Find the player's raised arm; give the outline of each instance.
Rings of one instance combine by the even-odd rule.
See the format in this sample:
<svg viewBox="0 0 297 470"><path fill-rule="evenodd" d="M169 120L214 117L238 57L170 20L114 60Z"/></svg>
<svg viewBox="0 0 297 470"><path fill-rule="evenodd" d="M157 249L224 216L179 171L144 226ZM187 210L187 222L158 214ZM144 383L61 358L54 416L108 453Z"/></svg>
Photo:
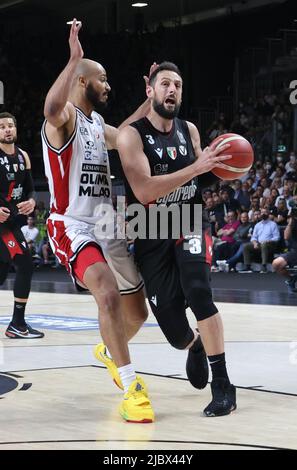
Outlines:
<svg viewBox="0 0 297 470"><path fill-rule="evenodd" d="M133 122L138 120L146 116L148 112L150 107L149 100L147 100L139 106L136 111L125 120L118 128L105 124L105 136L107 148L110 150L113 149L117 149L117 140L120 130L128 126Z"/></svg>
<svg viewBox="0 0 297 470"><path fill-rule="evenodd" d="M117 149L117 139L119 132L122 128L126 127L133 122L138 120L146 116L150 109L150 102L147 98L136 110L133 114L128 117L124 122L120 124L118 128L105 124L105 137L108 150L109 149ZM158 65L154 62L150 67L149 76L144 75L143 78L145 82L145 86L148 87L149 77Z"/></svg>
<svg viewBox="0 0 297 470"><path fill-rule="evenodd" d="M61 127L70 120L71 116L76 114L73 105L67 101L70 94L72 82L74 78L77 67L84 54L78 36L82 23L74 19L71 27L69 39L70 53L70 58L68 63L48 92L45 102L44 109L44 116L49 123L56 128Z"/></svg>

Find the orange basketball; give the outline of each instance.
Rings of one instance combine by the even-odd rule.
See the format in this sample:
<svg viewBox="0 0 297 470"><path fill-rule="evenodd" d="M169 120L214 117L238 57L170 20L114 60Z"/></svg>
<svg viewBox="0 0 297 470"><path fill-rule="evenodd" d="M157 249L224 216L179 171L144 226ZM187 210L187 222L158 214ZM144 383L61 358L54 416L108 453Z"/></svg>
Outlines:
<svg viewBox="0 0 297 470"><path fill-rule="evenodd" d="M216 148L228 143L231 146L223 152L225 153L219 153L220 156L227 155L232 155L231 159L221 162L225 166L222 168L213 168L212 173L214 174L223 180L232 180L237 179L243 176L248 172L252 165L254 160L254 153L251 144L243 137L237 134L228 133L218 137L211 142L211 148ZM223 141L219 141L223 138Z"/></svg>

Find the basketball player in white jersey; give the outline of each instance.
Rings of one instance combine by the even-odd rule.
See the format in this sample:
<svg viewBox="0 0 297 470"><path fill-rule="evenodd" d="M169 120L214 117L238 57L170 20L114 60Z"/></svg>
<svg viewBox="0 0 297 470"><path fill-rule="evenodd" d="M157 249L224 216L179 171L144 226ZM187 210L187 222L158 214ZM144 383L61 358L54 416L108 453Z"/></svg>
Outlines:
<svg viewBox="0 0 297 470"><path fill-rule="evenodd" d="M104 68L100 64L83 58L83 52L78 36L82 24L74 19L69 36L70 60L49 91L45 103L44 110L45 120L42 131L43 151L46 175L48 179L51 196L48 230L50 243L54 253L72 276L77 286L88 289L95 298L99 311L100 332L104 342L95 349L95 356L108 367L116 384L125 391L124 399L120 406L120 414L128 422L153 422L154 415L144 382L136 375L130 360L127 342L137 332L147 315L142 289L143 285L134 265L133 259L129 257L125 241L114 239L106 240L98 236L94 226L103 217L107 207L111 207L111 188L110 173L107 149L116 149L117 129L106 124L101 116L93 110L104 108L110 89ZM146 115L150 105L146 101L122 126ZM122 294L122 303L119 290Z"/></svg>

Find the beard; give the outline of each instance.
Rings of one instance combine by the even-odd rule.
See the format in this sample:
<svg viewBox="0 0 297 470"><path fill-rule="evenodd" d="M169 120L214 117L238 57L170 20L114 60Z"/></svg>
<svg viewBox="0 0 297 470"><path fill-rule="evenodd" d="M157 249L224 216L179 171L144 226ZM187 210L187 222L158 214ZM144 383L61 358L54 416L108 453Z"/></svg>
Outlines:
<svg viewBox="0 0 297 470"><path fill-rule="evenodd" d="M15 144L17 141L17 137L15 136L11 136L13 137L6 138L8 137L0 139L0 144Z"/></svg>
<svg viewBox="0 0 297 470"><path fill-rule="evenodd" d="M178 116L181 104L176 104L174 109L172 110L167 110L163 104L164 103L159 102L155 99L154 98L152 105L153 103L153 108L157 114L163 118L170 120L171 120Z"/></svg>
<svg viewBox="0 0 297 470"><path fill-rule="evenodd" d="M99 114L105 110L107 106L107 102L104 102L100 101L100 95L98 95L98 92L96 92L92 84L90 83L89 83L86 88L86 97L91 104L94 108L95 110L99 112Z"/></svg>

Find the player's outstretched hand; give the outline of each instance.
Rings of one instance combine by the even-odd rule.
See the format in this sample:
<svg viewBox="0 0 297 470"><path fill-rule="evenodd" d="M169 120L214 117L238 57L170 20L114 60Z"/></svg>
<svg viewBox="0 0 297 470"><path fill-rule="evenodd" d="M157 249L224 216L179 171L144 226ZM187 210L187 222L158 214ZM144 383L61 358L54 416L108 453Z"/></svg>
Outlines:
<svg viewBox="0 0 297 470"><path fill-rule="evenodd" d="M158 66L159 64L158 65L155 61L151 66L150 68L149 75L149 76L144 75L143 77L145 81L145 85L148 86L149 82L149 78L154 71Z"/></svg>
<svg viewBox="0 0 297 470"><path fill-rule="evenodd" d="M74 17L71 27L69 39L70 53L71 59L76 61L83 58L84 54L81 44L78 37L79 32L82 26L82 22L78 21Z"/></svg>
<svg viewBox="0 0 297 470"><path fill-rule="evenodd" d="M211 171L214 167L224 167L223 162L232 158L232 155L228 155L223 152L230 147L230 144L225 144L219 148L217 147L215 148L211 146L206 148L200 152L199 156L195 164L198 170L197 175ZM218 155L220 154L224 154L224 155Z"/></svg>

